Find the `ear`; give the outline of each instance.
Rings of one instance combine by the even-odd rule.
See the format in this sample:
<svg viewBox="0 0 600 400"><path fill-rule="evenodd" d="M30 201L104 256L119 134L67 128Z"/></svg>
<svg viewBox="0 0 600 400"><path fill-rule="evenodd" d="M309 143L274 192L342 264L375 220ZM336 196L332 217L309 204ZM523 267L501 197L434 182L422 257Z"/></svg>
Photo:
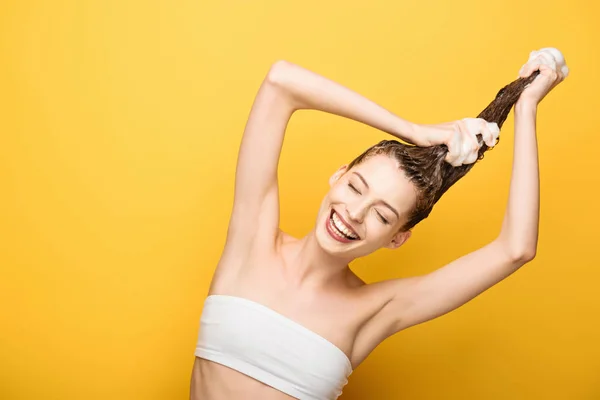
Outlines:
<svg viewBox="0 0 600 400"><path fill-rule="evenodd" d="M343 165L330 177L329 182L330 186L333 186L337 181L347 170L348 165Z"/></svg>
<svg viewBox="0 0 600 400"><path fill-rule="evenodd" d="M390 242L386 247L390 249L397 249L403 244L411 237L412 233L410 230L406 230L408 231L401 231L395 234Z"/></svg>

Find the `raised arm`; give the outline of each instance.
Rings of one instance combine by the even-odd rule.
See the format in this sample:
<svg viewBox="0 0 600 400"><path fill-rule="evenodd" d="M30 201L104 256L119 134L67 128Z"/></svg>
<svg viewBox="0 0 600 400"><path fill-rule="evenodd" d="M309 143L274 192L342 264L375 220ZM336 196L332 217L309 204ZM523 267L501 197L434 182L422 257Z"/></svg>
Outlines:
<svg viewBox="0 0 600 400"><path fill-rule="evenodd" d="M509 197L501 230L497 238L482 248L464 256L429 274L404 281L399 281L395 290L395 300L401 308L397 315L397 331L444 314L462 305L505 278L533 259L536 253L539 216L539 183L538 156L536 136L536 121L537 107L535 103L523 102L515 105L515 143Z"/></svg>
<svg viewBox="0 0 600 400"><path fill-rule="evenodd" d="M272 245L279 232L279 209L277 175L278 164L286 127L293 113L301 109L312 109L326 112L353 119L394 135L408 142L412 141L414 124L408 122L368 99L339 84L299 66L283 61L274 63L260 87L249 116L243 136L238 158L233 209L228 231L226 250L234 248L237 255L254 244Z"/></svg>
<svg viewBox="0 0 600 400"><path fill-rule="evenodd" d="M536 253L539 217L539 185L538 152L536 134L536 120L538 104L550 90L564 79L564 74L546 65L535 62L523 69L521 76L527 77L535 70L540 69L540 74L522 94L514 108L515 120L515 130L514 153L508 202L503 222L498 237L484 247L464 256L433 272L422 276L383 282L377 289L385 294L390 300L378 316L365 340L369 341L380 340L398 331L434 318L453 310L467 302L516 271L522 266L533 259Z"/></svg>
<svg viewBox="0 0 600 400"><path fill-rule="evenodd" d="M305 108L326 112L354 120L388 133L408 143L424 146L438 144L446 144L455 160L467 160L476 149L462 145L464 140L476 141L477 130L459 135L444 133L432 133L422 125L411 123L361 95L335 82L299 66L285 61L277 61L272 66L260 87L250 112L241 143L236 171L234 201L224 252L225 259L229 255L240 258L257 246L264 249L274 246L279 233L279 201L277 175L278 164L287 125L294 112Z"/></svg>

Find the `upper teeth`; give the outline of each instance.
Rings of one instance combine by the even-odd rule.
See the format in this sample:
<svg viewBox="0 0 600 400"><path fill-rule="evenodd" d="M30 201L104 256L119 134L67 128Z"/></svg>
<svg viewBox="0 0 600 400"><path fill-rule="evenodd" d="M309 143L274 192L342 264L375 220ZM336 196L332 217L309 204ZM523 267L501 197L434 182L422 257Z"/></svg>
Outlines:
<svg viewBox="0 0 600 400"><path fill-rule="evenodd" d="M349 230L334 211L332 218L334 224L336 228L347 236L351 238L356 239L357 237L350 229Z"/></svg>

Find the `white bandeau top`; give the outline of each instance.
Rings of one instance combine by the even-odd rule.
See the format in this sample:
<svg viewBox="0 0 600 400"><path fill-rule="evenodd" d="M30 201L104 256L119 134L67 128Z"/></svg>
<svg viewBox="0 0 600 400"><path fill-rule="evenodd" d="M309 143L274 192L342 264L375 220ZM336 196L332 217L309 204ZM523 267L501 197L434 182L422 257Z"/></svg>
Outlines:
<svg viewBox="0 0 600 400"><path fill-rule="evenodd" d="M347 382L347 378L352 372L352 365L345 353L326 339L296 322L259 303L244 298L222 295L211 295L206 298L200 322L199 335L195 355L231 368L293 397L304 400L329 400L338 398Z"/></svg>

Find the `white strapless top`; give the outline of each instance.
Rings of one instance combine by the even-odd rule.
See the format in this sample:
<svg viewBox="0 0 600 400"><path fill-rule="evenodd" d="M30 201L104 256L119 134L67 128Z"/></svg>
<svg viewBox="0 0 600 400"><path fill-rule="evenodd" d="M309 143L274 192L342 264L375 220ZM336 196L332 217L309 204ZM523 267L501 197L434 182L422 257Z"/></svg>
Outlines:
<svg viewBox="0 0 600 400"><path fill-rule="evenodd" d="M352 372L351 362L343 351L321 336L292 320L259 303L244 298L222 295L211 295L206 298L200 322L199 334L195 356L224 365L289 395L302 400L332 400L340 396L349 376Z"/></svg>

